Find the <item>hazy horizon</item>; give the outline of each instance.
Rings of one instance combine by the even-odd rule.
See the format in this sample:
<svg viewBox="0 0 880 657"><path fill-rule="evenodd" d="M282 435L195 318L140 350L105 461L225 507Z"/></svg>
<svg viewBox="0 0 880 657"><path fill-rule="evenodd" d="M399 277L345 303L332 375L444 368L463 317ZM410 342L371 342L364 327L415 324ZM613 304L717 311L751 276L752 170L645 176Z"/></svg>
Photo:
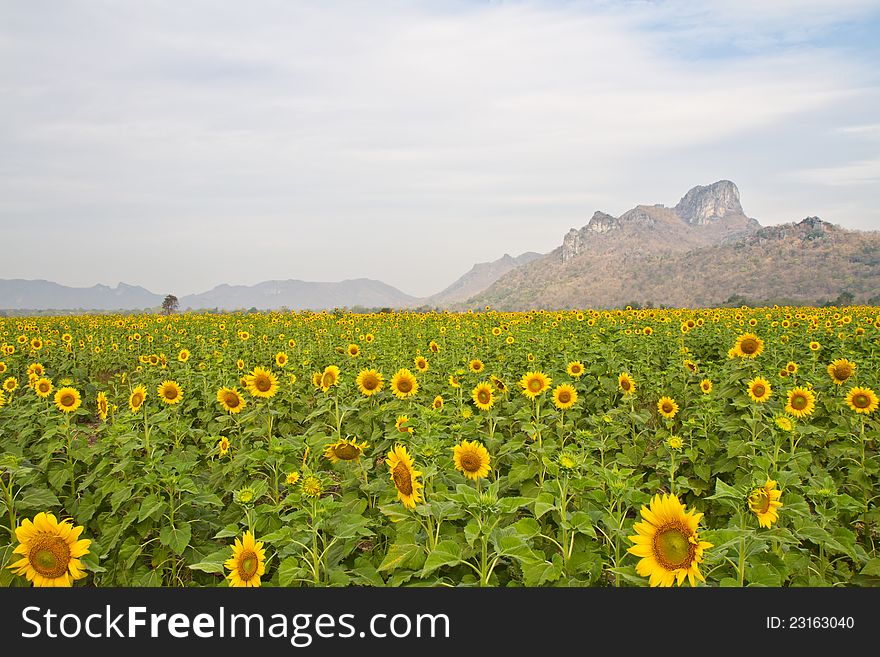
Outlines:
<svg viewBox="0 0 880 657"><path fill-rule="evenodd" d="M18 3L0 0L0 150L0 225L4 239L0 279L41 279L75 287L124 283L180 297L209 290L219 284L250 285L269 280L337 281L360 278L379 280L417 298L440 292L477 263L530 251L547 253L598 210L617 216L638 204L674 204L692 187L726 179L738 185L745 213L767 226L815 216L853 230L880 230L880 86L876 64L880 50L880 6L864 0L759 3L621 2L483 2L472 0L296 3L267 0L254 2L116 3L99 0Z"/></svg>

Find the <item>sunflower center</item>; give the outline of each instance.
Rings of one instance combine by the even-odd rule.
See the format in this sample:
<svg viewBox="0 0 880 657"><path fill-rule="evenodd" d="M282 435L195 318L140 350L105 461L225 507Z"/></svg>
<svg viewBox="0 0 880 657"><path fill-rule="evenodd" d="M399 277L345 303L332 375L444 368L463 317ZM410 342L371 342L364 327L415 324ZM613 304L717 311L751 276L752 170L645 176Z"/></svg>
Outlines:
<svg viewBox="0 0 880 657"><path fill-rule="evenodd" d="M334 449L334 453L339 459L347 461L355 459L361 454L361 450L356 446L349 444L336 446Z"/></svg>
<svg viewBox="0 0 880 657"><path fill-rule="evenodd" d="M484 390L480 390L477 394L478 401L482 404L488 404L490 399L490 395L488 391Z"/></svg>
<svg viewBox="0 0 880 657"><path fill-rule="evenodd" d="M143 402L143 396L139 393L132 397L132 405L136 407L139 407Z"/></svg>
<svg viewBox="0 0 880 657"><path fill-rule="evenodd" d="M462 468L465 472L473 473L478 471L483 463L477 454L469 452L466 452L461 455L460 460Z"/></svg>
<svg viewBox="0 0 880 657"><path fill-rule="evenodd" d="M238 567L238 575L242 580L247 581L254 577L258 569L259 560L254 550L248 549L239 554Z"/></svg>
<svg viewBox="0 0 880 657"><path fill-rule="evenodd" d="M531 379L528 384L529 390L533 392L539 392L542 386L542 382L538 379Z"/></svg>
<svg viewBox="0 0 880 657"><path fill-rule="evenodd" d="M853 405L861 409L868 408L870 405L870 400L868 396L863 393L859 393L853 397Z"/></svg>
<svg viewBox="0 0 880 657"><path fill-rule="evenodd" d="M235 408L239 406L240 402L238 395L231 393L226 393L224 400L227 406L231 408Z"/></svg>
<svg viewBox="0 0 880 657"><path fill-rule="evenodd" d="M672 405L668 402L664 402L662 406L662 409L664 413L671 413L673 409Z"/></svg>
<svg viewBox="0 0 880 657"><path fill-rule="evenodd" d="M689 565L693 555L694 547L689 540L689 535L682 526L676 523L660 530L655 535L653 543L655 556L660 565L667 569L675 569Z"/></svg>
<svg viewBox="0 0 880 657"><path fill-rule="evenodd" d="M53 579L61 577L67 572L70 560L70 549L68 545L62 538L52 535L41 535L33 542L28 554L28 559L33 569L46 578Z"/></svg>
<svg viewBox="0 0 880 657"><path fill-rule="evenodd" d="M267 392L271 388L271 384L270 380L266 377L261 375L254 379L254 386L261 392Z"/></svg>
<svg viewBox="0 0 880 657"><path fill-rule="evenodd" d="M363 385L366 390L373 390L378 386L378 381L376 377L372 376L366 376L363 381Z"/></svg>
<svg viewBox="0 0 880 657"><path fill-rule="evenodd" d="M400 493L406 496L412 495L413 491L410 473L409 469L405 463L401 461L395 467L392 471L392 477L396 487Z"/></svg>
<svg viewBox="0 0 880 657"><path fill-rule="evenodd" d="M792 407L797 410L801 410L805 409L808 403L807 398L803 395L798 394L792 397L791 404Z"/></svg>
<svg viewBox="0 0 880 657"><path fill-rule="evenodd" d="M173 400L177 398L177 390L169 387L165 389L164 394L165 398L169 400Z"/></svg>
<svg viewBox="0 0 880 657"><path fill-rule="evenodd" d="M412 386L411 382L407 379L401 379L398 384L398 388L400 392L407 393L412 390Z"/></svg>
<svg viewBox="0 0 880 657"><path fill-rule="evenodd" d="M576 366L572 366L571 370L573 374L578 374L581 372L581 368L580 367L575 365Z"/></svg>
<svg viewBox="0 0 880 657"><path fill-rule="evenodd" d="M740 350L745 354L752 354L756 352L758 348L758 344L756 340L752 338L746 338L741 342L740 346Z"/></svg>
<svg viewBox="0 0 880 657"><path fill-rule="evenodd" d="M625 391L627 391L631 388L631 384L629 380L625 379L620 382L620 384L621 388Z"/></svg>
<svg viewBox="0 0 880 657"><path fill-rule="evenodd" d="M762 397L765 395L766 389L764 385L760 384L756 384L753 388L753 392L756 397Z"/></svg>
<svg viewBox="0 0 880 657"><path fill-rule="evenodd" d="M40 383L38 387L39 391L43 393L49 392L49 388L48 384L44 383Z"/></svg>
<svg viewBox="0 0 880 657"><path fill-rule="evenodd" d="M571 400L571 394L567 391L560 391L558 395L558 399L560 403L565 404L569 403Z"/></svg>
<svg viewBox="0 0 880 657"><path fill-rule="evenodd" d="M750 509L754 512L764 514L762 513L767 513L770 507L770 499L767 493L764 489L756 489L749 498L749 503Z"/></svg>
<svg viewBox="0 0 880 657"><path fill-rule="evenodd" d="M834 367L834 371L835 377L840 380L844 380L849 378L852 374L852 370L850 366L846 364L840 364Z"/></svg>
<svg viewBox="0 0 880 657"><path fill-rule="evenodd" d="M69 407L74 405L75 401L75 397L69 393L65 393L60 400L62 406Z"/></svg>

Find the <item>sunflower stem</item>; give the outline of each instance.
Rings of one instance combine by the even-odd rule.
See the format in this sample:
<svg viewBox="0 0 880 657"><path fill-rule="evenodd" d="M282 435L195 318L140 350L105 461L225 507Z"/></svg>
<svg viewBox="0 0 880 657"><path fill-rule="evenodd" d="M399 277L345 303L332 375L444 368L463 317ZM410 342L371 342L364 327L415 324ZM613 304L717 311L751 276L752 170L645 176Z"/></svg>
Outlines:
<svg viewBox="0 0 880 657"><path fill-rule="evenodd" d="M12 473L10 471L8 485L3 484L2 476L0 476L0 486L3 490L9 521L9 525L8 529L11 537L15 537L15 528L17 523L13 503L12 491L13 477Z"/></svg>

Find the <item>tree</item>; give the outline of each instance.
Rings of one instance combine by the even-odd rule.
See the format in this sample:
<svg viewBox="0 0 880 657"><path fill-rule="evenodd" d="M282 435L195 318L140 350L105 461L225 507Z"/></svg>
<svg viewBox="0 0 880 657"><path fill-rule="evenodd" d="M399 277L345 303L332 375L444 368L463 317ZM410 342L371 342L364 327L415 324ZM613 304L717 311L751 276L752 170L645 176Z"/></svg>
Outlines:
<svg viewBox="0 0 880 657"><path fill-rule="evenodd" d="M162 308L163 314L170 315L177 311L179 307L179 302L177 297L172 294L168 294L165 298L162 304Z"/></svg>

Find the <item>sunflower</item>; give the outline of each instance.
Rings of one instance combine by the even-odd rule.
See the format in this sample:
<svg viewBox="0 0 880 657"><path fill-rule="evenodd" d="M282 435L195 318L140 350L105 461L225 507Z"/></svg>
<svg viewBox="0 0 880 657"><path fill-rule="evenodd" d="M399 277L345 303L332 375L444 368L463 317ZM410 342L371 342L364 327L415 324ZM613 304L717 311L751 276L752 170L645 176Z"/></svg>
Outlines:
<svg viewBox="0 0 880 657"><path fill-rule="evenodd" d="M763 403L769 399L772 393L772 388L770 383L762 377L756 377L747 384L747 391L749 396L754 402Z"/></svg>
<svg viewBox="0 0 880 657"><path fill-rule="evenodd" d="M567 364L566 372L570 376L576 378L580 378L584 373L584 368L583 364L579 361L572 361Z"/></svg>
<svg viewBox="0 0 880 657"><path fill-rule="evenodd" d="M245 364L244 360L240 359L239 358L236 362L236 366L238 370L242 370L245 368Z"/></svg>
<svg viewBox="0 0 880 657"><path fill-rule="evenodd" d="M809 344L809 348L813 351L818 351L821 347L820 343L815 341L811 341Z"/></svg>
<svg viewBox="0 0 880 657"><path fill-rule="evenodd" d="M181 349L178 355L178 361L184 363L185 363L189 360L190 356L190 352L186 349Z"/></svg>
<svg viewBox="0 0 880 657"><path fill-rule="evenodd" d="M480 410L487 411L491 409L494 403L494 397L492 388L488 383L482 382L475 387L472 392L472 398L475 404Z"/></svg>
<svg viewBox="0 0 880 657"><path fill-rule="evenodd" d="M397 491L398 499L408 508L413 508L424 499L421 494L423 485L418 479L422 473L413 468L414 463L405 446L398 444L389 452L386 460L390 473L390 477Z"/></svg>
<svg viewBox="0 0 880 657"><path fill-rule="evenodd" d="M308 498L316 499L320 497L323 492L323 484L320 478L313 475L308 475L302 480L301 487L301 493Z"/></svg>
<svg viewBox="0 0 880 657"><path fill-rule="evenodd" d="M763 352L764 344L763 340L756 335L751 333L745 333L738 337L734 347L736 355L743 358L755 358Z"/></svg>
<svg viewBox="0 0 880 657"><path fill-rule="evenodd" d="M165 380L157 388L158 395L163 402L169 405L179 404L183 397L183 391L179 384L172 380Z"/></svg>
<svg viewBox="0 0 880 657"><path fill-rule="evenodd" d="M428 347L431 352L435 354L439 353L440 349L440 348L439 344L435 341L431 340L433 341L430 341Z"/></svg>
<svg viewBox="0 0 880 657"><path fill-rule="evenodd" d="M294 486L299 481L300 477L300 473L296 471L292 471L286 475L286 484L289 486Z"/></svg>
<svg viewBox="0 0 880 657"><path fill-rule="evenodd" d="M322 372L318 371L312 373L312 384L316 389L320 389L321 387Z"/></svg>
<svg viewBox="0 0 880 657"><path fill-rule="evenodd" d="M684 367L693 373L697 373L699 371L699 367L697 363L689 359L685 359L683 362Z"/></svg>
<svg viewBox="0 0 880 657"><path fill-rule="evenodd" d="M391 383L391 389L394 395L401 400L415 395L418 390L418 383L414 375L407 369L400 369L393 375Z"/></svg>
<svg viewBox="0 0 880 657"><path fill-rule="evenodd" d="M338 385L340 374L340 370L338 366L334 365L327 365L321 375L321 390L326 393L333 386Z"/></svg>
<svg viewBox="0 0 880 657"><path fill-rule="evenodd" d="M491 382L500 393L507 393L507 387L502 380L492 374L490 377Z"/></svg>
<svg viewBox="0 0 880 657"><path fill-rule="evenodd" d="M841 358L833 361L827 368L828 373L834 383L840 385L849 379L854 373L857 365L845 358Z"/></svg>
<svg viewBox="0 0 880 657"><path fill-rule="evenodd" d="M700 386L701 391L705 394L711 393L713 388L713 382L709 379L705 379L701 381Z"/></svg>
<svg viewBox="0 0 880 657"><path fill-rule="evenodd" d="M792 419L787 416L783 415L777 415L774 419L774 423L782 430L788 432L793 431L794 425Z"/></svg>
<svg viewBox="0 0 880 657"><path fill-rule="evenodd" d="M220 438L217 445L220 457L224 457L228 452L230 448L230 442L228 438L224 436Z"/></svg>
<svg viewBox="0 0 880 657"><path fill-rule="evenodd" d="M356 376L356 383L362 395L369 397L381 391L384 383L382 375L378 371L371 369L363 370Z"/></svg>
<svg viewBox="0 0 880 657"><path fill-rule="evenodd" d="M0 361L0 374L4 374L7 370L8 369L6 363L2 361Z"/></svg>
<svg viewBox="0 0 880 657"><path fill-rule="evenodd" d="M26 519L14 530L19 544L12 553L23 557L7 567L19 575L23 575L37 587L71 587L74 581L85 577L86 573L80 558L89 553L90 539L78 539L83 530L83 526L75 526L68 520L59 523L54 515L40 512L32 520Z"/></svg>
<svg viewBox="0 0 880 657"><path fill-rule="evenodd" d="M756 516L761 527L770 528L772 524L778 520L777 508L784 506L779 500L782 491L776 490L776 481L768 479L762 487L754 489L748 497L748 504L749 508Z"/></svg>
<svg viewBox="0 0 880 657"><path fill-rule="evenodd" d="M436 395L432 403L432 408L435 410L442 410L444 403L443 397L440 395Z"/></svg>
<svg viewBox="0 0 880 657"><path fill-rule="evenodd" d="M520 385L525 396L533 400L539 395L547 390L551 383L551 378L542 372L528 372L520 379Z"/></svg>
<svg viewBox="0 0 880 657"><path fill-rule="evenodd" d="M325 446L324 457L330 460L331 464L340 461L354 461L359 460L365 449L369 445L366 441L358 443L356 439L341 439L333 443Z"/></svg>
<svg viewBox="0 0 880 657"><path fill-rule="evenodd" d="M4 406L6 402L6 399L4 394L3 393L2 389L0 389L0 407Z"/></svg>
<svg viewBox="0 0 880 657"><path fill-rule="evenodd" d="M347 346L347 352L350 357L357 357L360 353L360 347L356 344L352 343Z"/></svg>
<svg viewBox="0 0 880 657"><path fill-rule="evenodd" d="M789 361L786 366L786 370L789 374L793 374L798 372L798 366L797 362Z"/></svg>
<svg viewBox="0 0 880 657"><path fill-rule="evenodd" d="M703 514L693 510L687 512L675 494L658 495L651 500L650 508L642 506L641 513L643 521L634 523L636 535L628 537L635 545L628 548L628 552L642 558L635 567L639 575L649 577L650 586L671 586L675 583L681 585L686 576L691 586L695 586L695 579L706 581L699 570L699 564L703 559L704 550L713 547L711 543L700 541L697 532L698 524Z"/></svg>
<svg viewBox="0 0 880 657"><path fill-rule="evenodd" d="M247 530L241 539L236 538L232 550L232 557L225 562L225 568L231 571L226 577L231 587L261 587L260 577L265 573L265 554L262 541L256 541L252 532Z"/></svg>
<svg viewBox="0 0 880 657"><path fill-rule="evenodd" d="M37 395L42 398L48 398L52 392L53 386L50 380L44 377L37 379L34 384L34 389Z"/></svg>
<svg viewBox="0 0 880 657"><path fill-rule="evenodd" d="M27 369L27 375L36 375L37 377L41 377L45 374L45 370L44 366L40 363L34 363L29 365Z"/></svg>
<svg viewBox="0 0 880 657"><path fill-rule="evenodd" d="M458 388L460 387L460 383L458 379L454 374L450 374L448 381L449 385L454 388Z"/></svg>
<svg viewBox="0 0 880 657"><path fill-rule="evenodd" d="M468 369L472 372L477 374L482 373L485 368L483 361L479 359L472 359L468 364Z"/></svg>
<svg viewBox="0 0 880 657"><path fill-rule="evenodd" d="M809 388L797 387L789 391L787 397L787 403L785 407L786 412L796 417L805 417L811 414L815 408L815 395Z"/></svg>
<svg viewBox="0 0 880 657"><path fill-rule="evenodd" d="M3 383L3 389L9 392L14 392L18 386L18 382L17 378L13 377L8 377Z"/></svg>
<svg viewBox="0 0 880 657"><path fill-rule="evenodd" d="M670 419L674 418L680 408L673 398L667 396L663 396L658 400L657 405L658 412L664 417Z"/></svg>
<svg viewBox="0 0 880 657"><path fill-rule="evenodd" d="M271 398L276 394L279 388L277 378L274 373L264 368L256 366L250 375L246 377L248 390L252 396L263 398Z"/></svg>
<svg viewBox="0 0 880 657"><path fill-rule="evenodd" d="M618 378L618 385L626 397L631 394L636 390L636 385L634 379L627 373L621 373Z"/></svg>
<svg viewBox="0 0 880 657"><path fill-rule="evenodd" d="M568 384L561 384L554 389L553 394L554 405L561 410L566 410L571 408L576 402L578 398L578 394L575 388Z"/></svg>
<svg viewBox="0 0 880 657"><path fill-rule="evenodd" d="M63 387L56 392L54 398L55 403L58 409L66 413L73 413L81 406L81 398L80 394L75 388L69 387Z"/></svg>
<svg viewBox="0 0 880 657"><path fill-rule="evenodd" d="M282 368L285 367L288 362L288 355L284 352L278 352L275 356L275 362L277 366Z"/></svg>
<svg viewBox="0 0 880 657"><path fill-rule="evenodd" d="M476 441L471 441L463 440L460 444L452 448L454 453L453 457L455 465L455 469L462 472L464 476L474 481L487 477L490 469L490 457L488 452L482 444Z"/></svg>
<svg viewBox="0 0 880 657"><path fill-rule="evenodd" d="M146 396L146 388L142 385L137 385L129 396L129 407L133 413L137 413L144 403Z"/></svg>
<svg viewBox="0 0 880 657"><path fill-rule="evenodd" d="M416 369L421 373L427 372L429 368L429 364L426 358L422 356L417 356L414 361Z"/></svg>
<svg viewBox="0 0 880 657"><path fill-rule="evenodd" d="M102 420L106 420L109 412L109 404L108 399L105 392L101 391L97 394L96 402L97 410L99 416Z"/></svg>
<svg viewBox="0 0 880 657"><path fill-rule="evenodd" d="M401 415L396 418L395 426L398 432L411 434L414 433L414 429L410 426L407 425L409 419L407 415Z"/></svg>
<svg viewBox="0 0 880 657"><path fill-rule="evenodd" d="M218 391L216 396L217 400L221 405L225 411L234 414L241 412L246 405L246 401L236 388L222 387Z"/></svg>
<svg viewBox="0 0 880 657"><path fill-rule="evenodd" d="M850 409L860 414L870 414L876 410L880 404L880 401L872 389L865 387L853 387L848 392L846 398L846 402Z"/></svg>

